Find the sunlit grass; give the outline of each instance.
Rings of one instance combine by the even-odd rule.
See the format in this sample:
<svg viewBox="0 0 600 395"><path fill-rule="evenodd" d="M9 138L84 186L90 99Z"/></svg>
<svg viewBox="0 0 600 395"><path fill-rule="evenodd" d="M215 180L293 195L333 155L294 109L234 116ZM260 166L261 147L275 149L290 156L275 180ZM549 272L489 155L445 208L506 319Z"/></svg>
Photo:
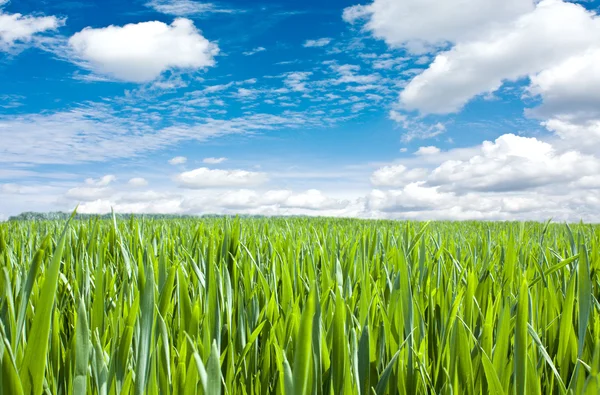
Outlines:
<svg viewBox="0 0 600 395"><path fill-rule="evenodd" d="M82 220L46 222L12 222L0 224L0 322L1 390L3 394L194 394L478 394L599 393L600 379L599 260L600 226L524 223L435 222L431 223L294 218L252 219L212 218L165 220Z"/></svg>

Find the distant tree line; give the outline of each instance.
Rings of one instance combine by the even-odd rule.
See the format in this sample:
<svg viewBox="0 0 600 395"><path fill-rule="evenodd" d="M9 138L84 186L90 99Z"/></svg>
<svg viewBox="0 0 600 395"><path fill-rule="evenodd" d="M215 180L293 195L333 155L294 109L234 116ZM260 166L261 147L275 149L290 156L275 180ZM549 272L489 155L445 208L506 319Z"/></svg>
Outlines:
<svg viewBox="0 0 600 395"><path fill-rule="evenodd" d="M9 221L42 221L65 220L71 216L71 213L65 212L24 212L18 215L9 217ZM133 217L137 218L158 219L167 219L190 218L195 217L191 215L165 214L119 214L115 213L115 217L119 219L124 219ZM111 219L113 215L109 213L105 214L81 214L79 213L75 215L75 219L85 220L90 218Z"/></svg>
<svg viewBox="0 0 600 395"><path fill-rule="evenodd" d="M66 220L71 217L71 213L65 212L24 212L18 215L9 217L8 221L45 221ZM227 215L211 214L196 215L182 214L128 214L116 213L114 214L117 219L142 218L160 220L191 218L210 218L227 217ZM81 214L79 213L75 215L75 219L84 220L97 218L102 219L111 219L113 214L109 213L105 214ZM265 216L259 215L238 215L241 217L251 217L256 218Z"/></svg>

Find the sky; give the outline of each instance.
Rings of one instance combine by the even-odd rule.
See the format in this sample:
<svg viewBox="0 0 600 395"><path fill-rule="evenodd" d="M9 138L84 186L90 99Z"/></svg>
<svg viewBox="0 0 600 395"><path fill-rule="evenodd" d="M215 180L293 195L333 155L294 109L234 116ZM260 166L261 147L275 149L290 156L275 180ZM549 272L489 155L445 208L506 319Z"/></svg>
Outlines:
<svg viewBox="0 0 600 395"><path fill-rule="evenodd" d="M12 0L0 0L0 221L24 211L70 211L76 206L81 213L143 213L299 215L432 220L543 220L600 222L600 66L600 1L516 0L311 0L296 2L280 0L206 2L190 0Z"/></svg>

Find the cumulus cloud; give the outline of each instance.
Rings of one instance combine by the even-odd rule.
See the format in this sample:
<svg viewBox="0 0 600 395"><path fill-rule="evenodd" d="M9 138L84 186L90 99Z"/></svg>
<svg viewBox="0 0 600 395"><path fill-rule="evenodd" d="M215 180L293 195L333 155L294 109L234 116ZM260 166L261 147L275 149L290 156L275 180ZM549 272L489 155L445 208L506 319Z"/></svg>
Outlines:
<svg viewBox="0 0 600 395"><path fill-rule="evenodd" d="M467 158L452 158L452 150L443 158L433 170L422 167L411 168L403 164L383 167L374 172L371 178L372 183L377 186L402 187L412 182L424 187L440 187L440 191L452 191L460 194L471 191L487 192L516 192L545 187L576 183L584 177L593 176L600 172L600 159L592 155L582 153L576 150L565 148L557 148L551 144L534 138L517 136L513 134L505 134L493 141L486 141ZM436 151L427 147L421 148L425 151ZM589 184L593 180L589 180L585 181Z"/></svg>
<svg viewBox="0 0 600 395"><path fill-rule="evenodd" d="M467 161L458 161L450 160L443 163L432 172L428 179L428 183L432 185L444 185L453 190L463 191L467 190L490 191L515 191L547 185L557 185L576 180L586 175L597 174L600 170L600 160L590 155L584 155L577 151L558 152L551 144L532 138L522 137L510 134L500 136L494 143L487 141L482 144L480 154L472 157Z"/></svg>
<svg viewBox="0 0 600 395"><path fill-rule="evenodd" d="M479 38L458 43L448 51L438 54L429 68L409 82L400 95L400 101L404 108L411 110L418 110L424 113L447 113L459 111L470 99L480 94L497 91L506 80L514 80L534 74L557 65L572 56L576 56L598 45L600 38L600 20L581 6L556 0L544 0L537 5L535 10L497 28Z"/></svg>
<svg viewBox="0 0 600 395"><path fill-rule="evenodd" d="M412 182L423 180L428 174L427 169L421 168L408 169L405 165L394 165L392 166L385 166L375 171L371 177L371 183L376 186L395 187L403 186Z"/></svg>
<svg viewBox="0 0 600 395"><path fill-rule="evenodd" d="M225 157L221 157L217 158L213 157L203 158L203 163L210 164L219 164L224 162L228 159Z"/></svg>
<svg viewBox="0 0 600 395"><path fill-rule="evenodd" d="M331 38L319 38L321 39L312 40L308 40L304 42L303 47L322 47L326 46L330 44L332 40Z"/></svg>
<svg viewBox="0 0 600 395"><path fill-rule="evenodd" d="M313 189L300 192L279 189L262 191L251 189L238 189L228 190L208 189L200 191L188 191L184 194L161 192L157 192L150 190L131 193L123 193L116 191L111 195L107 193L103 196L95 199L92 195L86 196L86 200L79 206L80 212L101 214L108 212L113 208L115 212L124 213L167 213L190 214L232 214L236 213L249 214L278 215L318 215L341 216L358 216L365 206L362 202L333 198L319 190ZM73 200L70 196L66 198Z"/></svg>
<svg viewBox="0 0 600 395"><path fill-rule="evenodd" d="M57 29L65 24L65 19L58 18L54 16L39 16L23 15L18 13L12 14L5 13L2 8L8 1L0 1L0 51L8 51L18 43L27 43L32 41L36 35L45 32L52 31Z"/></svg>
<svg viewBox="0 0 600 395"><path fill-rule="evenodd" d="M441 2L434 0L376 0L365 6L361 5L345 8L343 15L344 20L350 23L354 23L360 20L366 21L364 29L370 32L376 37L384 40L391 46L404 46L414 50L441 45L451 42L475 37L496 25L513 19L532 10L534 6L534 0L449 0Z"/></svg>
<svg viewBox="0 0 600 395"><path fill-rule="evenodd" d="M194 70L212 66L215 62L214 57L219 51L218 45L205 39L190 19L178 18L170 25L157 21L128 24L124 26L111 26L103 28L86 28L72 36L69 40L69 45L80 61L87 67L100 74L108 75L120 80L140 83L155 80L164 72L173 69Z"/></svg>
<svg viewBox="0 0 600 395"><path fill-rule="evenodd" d="M464 194L459 194L449 191L443 191L438 187L427 186L422 183L414 183L400 189L386 191L380 190L375 190L367 197L366 206L368 211L372 212L372 216L383 218L455 220L528 220L545 221L551 217L556 221L565 221L576 222L582 219L591 222L600 222L600 217L596 212L600 207L600 194L596 191L588 191L584 193L580 190L575 193L550 194L536 191L496 193L485 193L471 192Z"/></svg>
<svg viewBox="0 0 600 395"><path fill-rule="evenodd" d="M412 183L401 189L388 191L376 190L372 191L367 198L367 208L375 213L377 217L391 218L414 219L424 218L442 220L502 220L518 218L521 210L526 211L529 216L539 220L548 219L538 212L534 213L526 209L533 207L540 208L539 204L535 206L534 198L506 197L497 196L491 197L484 197L473 194L458 196L450 192L440 192L437 187L428 187L420 183Z"/></svg>
<svg viewBox="0 0 600 395"><path fill-rule="evenodd" d="M600 160L597 155L600 149L600 78L597 65L600 59L600 17L580 5L560 0L524 1L449 1L433 5L431 1L412 1L374 0L371 4L345 9L344 18L351 23L360 23L364 30L385 41L392 47L401 47L414 54L426 52L438 53L425 70L406 70L403 75L416 75L407 83L400 81L397 86L401 87L399 102L389 117L406 130L402 141L442 133L445 125L425 122L429 117L416 117L407 111L419 111L422 115L458 112L474 97L491 95L507 82L526 82L527 86L522 99L534 99L535 107L526 110L527 115L537 117L552 136L544 138L523 137L508 133L478 146L441 152L434 148L420 148L416 155L397 164L380 168L371 175L371 183L379 188L367 196L367 213L386 218L474 219L542 219L600 221L600 216L594 213L600 208ZM383 58L383 69L393 65ZM429 63L429 56L418 63Z"/></svg>
<svg viewBox="0 0 600 395"><path fill-rule="evenodd" d="M368 207L373 210L386 212L389 211L418 211L429 210L442 207L448 205L452 199L451 193L439 193L438 188L425 186L423 182L414 182L408 184L399 190L384 191L377 189L372 191L368 197Z"/></svg>
<svg viewBox="0 0 600 395"><path fill-rule="evenodd" d="M189 209L194 210L205 207L217 206L229 210L246 210L251 209L266 210L270 209L273 214L278 213L285 213L287 209L295 209L321 211L322 210L340 210L345 208L349 205L349 201L341 199L342 200L329 197L319 190L311 189L304 192L296 193L290 190L269 190L265 192L260 192L246 189L227 191L220 194L192 199L185 202L185 206Z"/></svg>
<svg viewBox="0 0 600 395"><path fill-rule="evenodd" d="M320 191L315 189L311 189L303 193L291 195L281 203L286 207L296 208L317 209L315 210L324 209L340 209L345 207L350 203L346 200L340 200L331 198L326 196Z"/></svg>
<svg viewBox="0 0 600 395"><path fill-rule="evenodd" d="M100 198L107 197L111 196L113 192L110 188L104 187L76 187L68 190L65 196L70 199L78 201L92 201L96 200Z"/></svg>
<svg viewBox="0 0 600 395"><path fill-rule="evenodd" d="M447 113L459 111L469 100L478 95L493 92L499 89L505 81L531 76L541 73L535 80L532 91L543 95L552 80L557 81L551 75L556 75L556 67L562 67L563 74L577 65L584 67L596 55L587 53L597 47L600 39L600 19L594 14L575 4L554 0L544 0L538 4L534 10L509 23L497 27L479 38L466 41L460 41L448 51L438 54L429 68L411 80L400 95L400 102L405 109L418 110L424 113ZM573 55L580 59L568 61Z"/></svg>
<svg viewBox="0 0 600 395"><path fill-rule="evenodd" d="M110 197L113 193L113 189L108 186L116 180L116 176L112 175L106 175L97 179L91 178L87 178L85 181L84 186L80 186L71 188L66 192L65 197L72 200L79 201L93 201L102 198Z"/></svg>
<svg viewBox="0 0 600 395"><path fill-rule="evenodd" d="M229 170L211 169L204 167L179 174L176 178L176 180L182 188L198 189L207 188L232 187L241 187L256 186L264 183L269 179L265 173L240 170Z"/></svg>
<svg viewBox="0 0 600 395"><path fill-rule="evenodd" d="M571 57L530 77L530 84L528 88L528 93L533 96L539 96L542 100L542 104L529 113L539 117L561 118L572 121L582 121L600 118L600 67L600 46Z"/></svg>
<svg viewBox="0 0 600 395"><path fill-rule="evenodd" d="M431 50L438 53L425 71L416 70L417 75L407 83L401 82L400 107L406 110L417 110L423 114L446 114L460 111L466 103L478 96L488 96L499 89L505 82L529 78L530 84L527 95L541 98L542 105L529 113L542 118L555 117L600 117L598 94L600 82L596 65L600 57L600 19L594 11L586 10L582 5L560 0L493 0L482 2L478 0L452 0L433 5L433 0L411 0L398 2L393 0L375 0L370 5L347 8L343 16L348 22L365 21L364 28L393 47L399 46L411 49ZM381 66L391 66L391 59L385 58Z"/></svg>
<svg viewBox="0 0 600 395"><path fill-rule="evenodd" d="M563 119L549 119L541 124L555 134L561 139L560 144L572 149L576 149L584 153L591 154L597 156L600 151L600 119L587 120L582 122L574 122Z"/></svg>
<svg viewBox="0 0 600 395"><path fill-rule="evenodd" d="M440 149L438 147L432 146L422 146L424 147L419 147L419 148L415 153L415 155L434 155L440 153Z"/></svg>
<svg viewBox="0 0 600 395"><path fill-rule="evenodd" d="M133 187L143 187L148 185L148 183L146 179L138 177L134 178L132 178L128 181L128 185L129 185Z"/></svg>
<svg viewBox="0 0 600 395"><path fill-rule="evenodd" d="M167 161L172 165L178 165L183 164L187 162L187 158L182 156L177 156Z"/></svg>
<svg viewBox="0 0 600 395"><path fill-rule="evenodd" d="M545 220L551 217L559 221L584 221L599 222L600 218L596 211L600 209L600 160L596 155L598 151L591 148L587 154L572 143L576 139L581 147L587 146L583 136L588 135L593 146L600 141L600 124L589 123L586 128L559 120L551 120L544 125L556 135L544 141L537 138L505 134L492 141L486 141L475 147L445 151L434 155L416 156L406 159L400 164L382 167L372 174L371 183L378 188L366 196L366 211L372 215L380 218L431 219Z"/></svg>
<svg viewBox="0 0 600 395"><path fill-rule="evenodd" d="M116 202L111 199L98 199L80 204L77 212L89 214L105 214L113 211L118 213L147 214L181 214L181 203L179 199L173 199L165 198L148 201L124 202Z"/></svg>

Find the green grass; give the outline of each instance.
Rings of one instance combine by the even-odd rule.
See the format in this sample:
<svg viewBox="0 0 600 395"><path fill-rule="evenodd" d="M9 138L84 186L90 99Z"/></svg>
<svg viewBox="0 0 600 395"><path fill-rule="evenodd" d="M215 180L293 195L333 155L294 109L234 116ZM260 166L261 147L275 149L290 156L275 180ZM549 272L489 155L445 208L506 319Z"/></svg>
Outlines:
<svg viewBox="0 0 600 395"><path fill-rule="evenodd" d="M600 323L599 306L600 226L524 223L435 222L431 223L298 218L249 219L213 218L158 220L82 220L46 222L12 222L0 224L0 394L336 394L597 394L600 383Z"/></svg>

